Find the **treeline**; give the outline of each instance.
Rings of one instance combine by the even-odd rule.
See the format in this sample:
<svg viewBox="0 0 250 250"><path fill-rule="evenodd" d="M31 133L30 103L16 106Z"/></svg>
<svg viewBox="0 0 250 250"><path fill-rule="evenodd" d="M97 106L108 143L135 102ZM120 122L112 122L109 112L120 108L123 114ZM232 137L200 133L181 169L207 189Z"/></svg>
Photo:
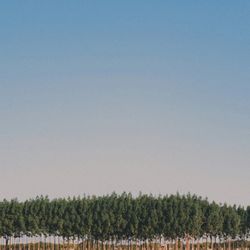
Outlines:
<svg viewBox="0 0 250 250"><path fill-rule="evenodd" d="M57 199L50 200L46 197L40 197L22 202L15 200L8 201L4 199L0 204L0 236L6 239L23 237L24 235L31 236L60 237L64 239L77 239L84 240L121 242L123 240L142 241L169 241L177 239L185 239L190 238L198 240L204 237L211 239L209 240L245 239L249 236L250 228L250 207L231 206L224 204L218 204L194 195L179 195L163 196L141 195L134 197L129 193L124 193L121 195L113 194L99 197L93 196L87 196L79 198Z"/></svg>

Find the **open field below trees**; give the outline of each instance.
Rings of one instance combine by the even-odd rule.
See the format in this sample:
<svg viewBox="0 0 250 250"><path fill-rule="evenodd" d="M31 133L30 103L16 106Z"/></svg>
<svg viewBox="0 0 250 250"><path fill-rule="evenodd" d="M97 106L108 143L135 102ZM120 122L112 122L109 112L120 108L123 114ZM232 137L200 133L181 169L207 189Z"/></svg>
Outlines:
<svg viewBox="0 0 250 250"><path fill-rule="evenodd" d="M130 250L183 250L250 249L249 235L250 229L250 207L233 206L211 202L195 195L186 195L154 196L141 194L134 198L129 192L121 195L113 194L99 197L89 196L50 200L46 197L39 197L22 202L15 199L10 201L4 200L0 203L0 250Z"/></svg>

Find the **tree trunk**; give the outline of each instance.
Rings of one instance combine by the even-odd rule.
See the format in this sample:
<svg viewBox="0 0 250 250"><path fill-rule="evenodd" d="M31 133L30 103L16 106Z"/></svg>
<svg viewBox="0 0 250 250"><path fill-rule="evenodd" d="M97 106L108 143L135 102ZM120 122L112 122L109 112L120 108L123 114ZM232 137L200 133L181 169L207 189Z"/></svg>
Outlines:
<svg viewBox="0 0 250 250"><path fill-rule="evenodd" d="M197 244L197 250L200 250L200 239L198 237Z"/></svg>
<svg viewBox="0 0 250 250"><path fill-rule="evenodd" d="M189 237L187 235L186 240L186 250L189 250L190 249L189 242Z"/></svg>

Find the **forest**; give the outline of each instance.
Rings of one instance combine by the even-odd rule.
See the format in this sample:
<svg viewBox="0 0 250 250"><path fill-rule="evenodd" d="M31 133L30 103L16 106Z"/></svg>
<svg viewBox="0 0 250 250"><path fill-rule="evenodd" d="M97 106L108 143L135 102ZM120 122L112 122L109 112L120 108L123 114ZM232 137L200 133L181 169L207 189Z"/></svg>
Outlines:
<svg viewBox="0 0 250 250"><path fill-rule="evenodd" d="M60 249L136 249L164 249L168 250L175 249L214 249L249 248L248 240L250 229L250 206L246 207L216 203L195 195L188 194L184 195L177 194L173 195L157 196L141 194L135 197L128 193L119 194L114 193L104 196L88 196L68 198L51 199L41 196L21 202L16 199L10 200L4 200L0 202L0 249L49 249L53 250Z"/></svg>

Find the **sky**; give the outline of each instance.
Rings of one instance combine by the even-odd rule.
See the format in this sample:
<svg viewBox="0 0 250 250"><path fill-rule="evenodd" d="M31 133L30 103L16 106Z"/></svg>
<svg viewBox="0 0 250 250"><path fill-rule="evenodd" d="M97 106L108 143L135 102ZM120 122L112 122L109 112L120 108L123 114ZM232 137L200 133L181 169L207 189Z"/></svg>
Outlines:
<svg viewBox="0 0 250 250"><path fill-rule="evenodd" d="M192 193L222 203L250 205L250 27L250 4L249 0L173 1L125 1L67 0L17 1L2 1L0 5L0 177L0 199L17 198L21 200L47 194L50 198L89 194L103 195L115 191L119 193L126 191L136 195L140 192L157 194Z"/></svg>

